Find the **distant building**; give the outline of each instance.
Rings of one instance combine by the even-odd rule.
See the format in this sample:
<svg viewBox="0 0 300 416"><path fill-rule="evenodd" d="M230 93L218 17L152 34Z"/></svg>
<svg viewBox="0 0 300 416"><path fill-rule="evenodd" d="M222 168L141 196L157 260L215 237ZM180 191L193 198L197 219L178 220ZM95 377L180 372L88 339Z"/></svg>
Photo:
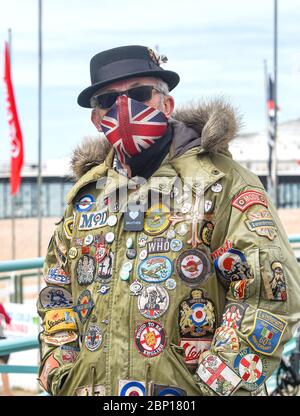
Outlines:
<svg viewBox="0 0 300 416"><path fill-rule="evenodd" d="M300 119L296 120L282 123L278 126L277 156L278 164L278 208L300 208ZM42 168L43 175L42 196L42 213L43 217L61 216L64 211L66 195L73 185L73 181L68 170L70 162L68 158L63 158L45 161ZM258 175L266 188L267 178L267 164L268 156L267 133L241 134L229 145L233 158ZM37 217L37 166L25 165L22 171L22 184L19 192L16 197L15 212L15 217ZM0 219L11 217L11 202L9 178L9 164L0 166Z"/></svg>

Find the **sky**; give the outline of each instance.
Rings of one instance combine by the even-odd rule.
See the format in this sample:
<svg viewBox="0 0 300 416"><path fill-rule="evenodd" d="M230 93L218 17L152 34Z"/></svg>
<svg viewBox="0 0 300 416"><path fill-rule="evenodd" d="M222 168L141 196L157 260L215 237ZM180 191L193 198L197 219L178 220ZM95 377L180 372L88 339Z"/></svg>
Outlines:
<svg viewBox="0 0 300 416"><path fill-rule="evenodd" d="M236 108L243 118L243 128L240 133L257 132L266 129L266 99L264 65L265 59L269 70L273 73L273 0L209 0L117 0L43 0L43 14L42 127L42 161L55 158L68 157L85 136L98 135L90 120L90 110L79 107L77 103L77 95L90 84L89 63L92 56L103 50L123 45L138 44L154 48L158 45L159 51L168 57L168 63L162 67L179 73L181 81L172 94L177 105L181 106L191 101L207 100L222 97ZM25 163L37 163L38 157L38 0L0 0L0 163L10 161L9 138L3 78L3 54L8 28L12 28L12 75L19 117L24 138ZM278 0L278 85L279 123L300 117L300 0Z"/></svg>

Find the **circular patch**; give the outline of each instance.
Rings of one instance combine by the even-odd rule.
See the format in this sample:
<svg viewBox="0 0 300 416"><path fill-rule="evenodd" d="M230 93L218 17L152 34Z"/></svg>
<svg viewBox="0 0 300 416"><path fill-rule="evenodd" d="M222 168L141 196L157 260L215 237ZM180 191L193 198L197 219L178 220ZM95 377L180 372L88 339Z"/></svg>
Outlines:
<svg viewBox="0 0 300 416"><path fill-rule="evenodd" d="M167 291L161 285L154 285L145 286L139 295L138 300L138 308L141 314L145 317L149 319L155 319L161 316L165 313L168 308L169 304L169 296Z"/></svg>
<svg viewBox="0 0 300 416"><path fill-rule="evenodd" d="M58 288L54 286L46 286L40 293L40 302L43 308L47 309L58 308L71 308L73 305L72 296L66 289L62 288Z"/></svg>
<svg viewBox="0 0 300 416"><path fill-rule="evenodd" d="M164 350L166 343L166 336L165 329L159 323L152 321L148 321L139 326L135 333L135 345L139 352L144 356L150 358L158 355Z"/></svg>
<svg viewBox="0 0 300 416"><path fill-rule="evenodd" d="M170 248L173 252L177 252L181 250L183 246L183 242L181 240L177 239L172 239L170 242Z"/></svg>
<svg viewBox="0 0 300 416"><path fill-rule="evenodd" d="M85 254L80 257L77 264L76 270L77 280L79 285L88 285L92 283L94 279L96 272L96 264L95 259L91 256L87 254Z"/></svg>
<svg viewBox="0 0 300 416"><path fill-rule="evenodd" d="M119 394L119 396L144 396L146 395L146 391L145 386L140 382L134 381L130 381L125 383L124 384L121 388Z"/></svg>
<svg viewBox="0 0 300 416"><path fill-rule="evenodd" d="M84 244L87 245L93 244L92 243L94 239L93 235L92 234L88 234L85 238L84 240Z"/></svg>
<svg viewBox="0 0 300 416"><path fill-rule="evenodd" d="M144 232L149 235L157 235L163 232L169 227L170 223L169 219L170 215L170 211L168 207L161 203L151 206L147 211L145 215L144 228Z"/></svg>
<svg viewBox="0 0 300 416"><path fill-rule="evenodd" d="M229 250L214 260L214 264L219 276L227 283L240 280L247 279L250 277L250 269L247 263L246 257L241 251L234 249L229 249Z"/></svg>
<svg viewBox="0 0 300 416"><path fill-rule="evenodd" d="M250 348L246 348L241 350L237 356L234 361L234 368L235 368L245 384L244 386L250 390L254 390L264 382L266 374L266 368L265 359L261 357L257 354L253 352Z"/></svg>
<svg viewBox="0 0 300 416"><path fill-rule="evenodd" d="M103 339L102 333L100 329L97 325L91 325L88 329L86 334L85 337L85 344L88 350L93 351L94 351L99 348L102 343L102 339Z"/></svg>
<svg viewBox="0 0 300 416"><path fill-rule="evenodd" d="M194 286L204 283L208 279L210 272L211 268L209 259L205 253L197 249L192 249L184 251L180 254L176 261L176 271L178 275L187 285Z"/></svg>
<svg viewBox="0 0 300 416"><path fill-rule="evenodd" d="M146 259L139 265L138 270L138 274L141 279L149 283L158 283L167 280L172 275L173 269L173 265L172 261L168 258L164 256L153 256Z"/></svg>
<svg viewBox="0 0 300 416"><path fill-rule="evenodd" d="M76 207L77 211L81 212L85 212L90 210L92 207L95 201L93 196L89 194L84 196L80 199L80 200L76 202Z"/></svg>

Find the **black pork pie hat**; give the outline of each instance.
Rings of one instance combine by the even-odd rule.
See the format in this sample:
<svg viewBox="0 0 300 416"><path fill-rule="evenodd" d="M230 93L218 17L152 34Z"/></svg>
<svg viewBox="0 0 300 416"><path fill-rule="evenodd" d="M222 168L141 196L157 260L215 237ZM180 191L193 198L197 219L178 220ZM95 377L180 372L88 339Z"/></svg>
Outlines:
<svg viewBox="0 0 300 416"><path fill-rule="evenodd" d="M90 99L98 89L118 80L135 77L150 76L156 77L161 79L167 83L171 92L179 82L180 78L178 74L172 71L165 70L160 67L157 54L151 49L143 46L133 45L131 46L124 46L111 49L101 52L92 57L90 64L91 85L82 91L79 95L77 101L80 106L87 108L91 108Z"/></svg>

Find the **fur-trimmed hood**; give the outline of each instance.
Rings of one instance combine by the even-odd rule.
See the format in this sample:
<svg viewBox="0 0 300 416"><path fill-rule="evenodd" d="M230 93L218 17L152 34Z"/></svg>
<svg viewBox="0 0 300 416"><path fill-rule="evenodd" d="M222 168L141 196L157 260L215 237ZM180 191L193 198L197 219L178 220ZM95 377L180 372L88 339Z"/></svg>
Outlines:
<svg viewBox="0 0 300 416"><path fill-rule="evenodd" d="M232 106L220 99L210 102L198 104L190 104L177 109L174 113L170 121L174 129L173 140L175 147L174 156L178 156L194 146L201 146L203 150L212 153L223 153L228 151L229 142L233 140L237 134L241 124L240 117L232 107ZM111 148L103 133L96 137L87 137L74 150L71 160L71 169L76 181L93 167L103 163Z"/></svg>

